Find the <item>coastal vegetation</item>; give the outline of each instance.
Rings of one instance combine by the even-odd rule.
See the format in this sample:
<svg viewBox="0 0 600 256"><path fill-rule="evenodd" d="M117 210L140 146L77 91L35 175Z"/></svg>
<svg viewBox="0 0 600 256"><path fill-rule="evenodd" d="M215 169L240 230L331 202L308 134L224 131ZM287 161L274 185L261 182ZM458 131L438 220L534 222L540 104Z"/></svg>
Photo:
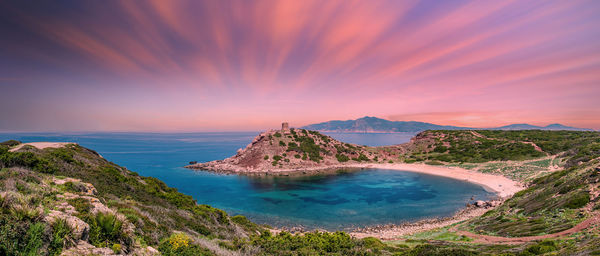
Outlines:
<svg viewBox="0 0 600 256"><path fill-rule="evenodd" d="M483 215L455 225L404 237L400 241L383 242L374 238L356 239L344 232L272 233L268 227L255 224L243 216L230 216L222 210L199 204L191 197L181 193L155 178L141 176L104 159L94 151L74 144L41 150L31 146L24 146L14 152L9 150L20 143L11 141L0 144L0 255L57 255L67 252L75 254L93 253L187 255L228 255L232 253L245 255L528 255L577 253L588 254L600 252L600 235L597 228L582 229L569 237L551 238L511 245L480 243L464 233L510 238L552 234L574 228L599 213L598 196L600 173L599 135L592 132L502 131L426 131L408 144L395 147L372 148L338 142L316 132L295 129L288 133L279 132L265 135L265 143L282 150L257 154L259 160L279 166L290 164L291 160L318 163L332 159L338 163L389 161L420 162L437 165L458 166L462 168L499 174L525 182L529 187ZM520 156L509 151L518 150ZM550 167L556 171L546 172Z"/></svg>

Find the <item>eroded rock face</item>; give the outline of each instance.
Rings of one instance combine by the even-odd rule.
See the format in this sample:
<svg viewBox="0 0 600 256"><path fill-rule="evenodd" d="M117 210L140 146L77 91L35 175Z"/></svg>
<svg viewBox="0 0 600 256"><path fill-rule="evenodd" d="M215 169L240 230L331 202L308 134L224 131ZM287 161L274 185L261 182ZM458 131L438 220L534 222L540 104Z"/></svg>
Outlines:
<svg viewBox="0 0 600 256"><path fill-rule="evenodd" d="M50 224L54 223L60 219L64 219L69 226L72 230L74 240L87 240L89 233L90 228L88 224L77 217L71 215L60 211L52 210L44 217L44 221Z"/></svg>

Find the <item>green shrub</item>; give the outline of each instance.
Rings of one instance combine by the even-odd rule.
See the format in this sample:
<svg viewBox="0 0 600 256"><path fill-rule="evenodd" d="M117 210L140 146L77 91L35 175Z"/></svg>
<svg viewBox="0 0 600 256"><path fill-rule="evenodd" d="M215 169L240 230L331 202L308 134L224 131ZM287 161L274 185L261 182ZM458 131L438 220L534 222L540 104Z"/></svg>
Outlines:
<svg viewBox="0 0 600 256"><path fill-rule="evenodd" d="M122 246L120 244L116 243L114 244L113 244L111 248L115 254L119 254L121 252Z"/></svg>
<svg viewBox="0 0 600 256"><path fill-rule="evenodd" d="M533 245L528 246L525 251L531 253L535 255L539 255L555 251L558 249L556 241L552 240L545 240Z"/></svg>
<svg viewBox="0 0 600 256"><path fill-rule="evenodd" d="M433 151L439 153L443 153L447 151L448 149L447 147L440 145L441 146L436 146Z"/></svg>
<svg viewBox="0 0 600 256"><path fill-rule="evenodd" d="M281 141L279 141L279 146L286 146L285 142Z"/></svg>
<svg viewBox="0 0 600 256"><path fill-rule="evenodd" d="M277 132L274 134L274 136L279 138L282 137L281 133Z"/></svg>
<svg viewBox="0 0 600 256"><path fill-rule="evenodd" d="M266 160L270 159L269 158L268 154L267 156L266 154L263 159Z"/></svg>
<svg viewBox="0 0 600 256"><path fill-rule="evenodd" d="M87 199L79 197L67 200L67 202L72 206L78 211L80 215L84 215L89 214L92 207L91 203Z"/></svg>
<svg viewBox="0 0 600 256"><path fill-rule="evenodd" d="M337 154L335 155L339 163L340 162L346 162L350 160L351 159L347 156L342 154Z"/></svg>
<svg viewBox="0 0 600 256"><path fill-rule="evenodd" d="M360 152L359 157L355 158L352 158L352 160L360 162L364 161L368 161L370 160L367 156L362 153L361 154Z"/></svg>
<svg viewBox="0 0 600 256"><path fill-rule="evenodd" d="M72 241L70 237L72 233L72 231L66 220L62 219L57 219L52 225L52 234L50 243L48 249L50 255L59 255L62 251L62 249L71 245L72 245Z"/></svg>
<svg viewBox="0 0 600 256"><path fill-rule="evenodd" d="M7 140L9 141L0 142L0 145L5 146L11 147L16 146L20 144L21 144L21 142L16 140Z"/></svg>
<svg viewBox="0 0 600 256"><path fill-rule="evenodd" d="M435 161L429 161L425 162L425 164L432 165L444 165L444 163L437 161L433 160Z"/></svg>
<svg viewBox="0 0 600 256"><path fill-rule="evenodd" d="M580 208L584 206L589 203L590 199L590 194L584 191L581 191L573 196L566 202L564 206L565 208L576 209Z"/></svg>
<svg viewBox="0 0 600 256"><path fill-rule="evenodd" d="M258 225L252 222L242 215L237 215L232 217L231 216L231 221L239 225L245 229L245 230L253 232L259 230L260 232L261 228Z"/></svg>
<svg viewBox="0 0 600 256"><path fill-rule="evenodd" d="M117 243L127 243L127 238L123 231L123 222L117 219L115 215L107 213L99 213L87 220L87 221L90 226L89 239L90 243L97 247L107 247L112 244Z"/></svg>
<svg viewBox="0 0 600 256"><path fill-rule="evenodd" d="M43 239L45 238L45 232L46 224L39 222L31 224L26 234L26 242L25 246L23 250L23 255L39 255L39 252L42 247L44 243Z"/></svg>

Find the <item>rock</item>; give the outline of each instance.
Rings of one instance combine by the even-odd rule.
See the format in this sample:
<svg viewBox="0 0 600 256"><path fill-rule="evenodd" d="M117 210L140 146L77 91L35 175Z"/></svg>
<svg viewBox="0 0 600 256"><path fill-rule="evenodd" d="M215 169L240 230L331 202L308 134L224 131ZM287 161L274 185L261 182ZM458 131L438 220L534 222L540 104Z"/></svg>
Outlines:
<svg viewBox="0 0 600 256"><path fill-rule="evenodd" d="M133 253L133 255L140 256L151 256L160 255L160 252L154 248L150 246L148 246L144 248L136 248Z"/></svg>
<svg viewBox="0 0 600 256"><path fill-rule="evenodd" d="M474 205L481 208L487 206L487 203L481 200L479 200L475 202Z"/></svg>
<svg viewBox="0 0 600 256"><path fill-rule="evenodd" d="M116 255L111 249L107 248L98 248L92 245L85 241L79 241L76 246L73 247L66 250L61 253L62 256L71 256L90 255L94 255L111 256Z"/></svg>
<svg viewBox="0 0 600 256"><path fill-rule="evenodd" d="M64 219L71 228L73 232L73 238L76 240L87 240L90 228L88 224L80 219L74 216L55 210L51 210L49 214L44 217L44 221L51 224L60 219Z"/></svg>
<svg viewBox="0 0 600 256"><path fill-rule="evenodd" d="M192 165L193 164L197 164L197 161L191 161L188 163Z"/></svg>

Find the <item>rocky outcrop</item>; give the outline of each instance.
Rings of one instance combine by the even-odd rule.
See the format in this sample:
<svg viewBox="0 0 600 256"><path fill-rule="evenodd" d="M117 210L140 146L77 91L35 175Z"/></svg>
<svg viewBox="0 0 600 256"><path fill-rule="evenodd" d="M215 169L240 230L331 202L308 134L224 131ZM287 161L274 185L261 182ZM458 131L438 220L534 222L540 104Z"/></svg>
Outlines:
<svg viewBox="0 0 600 256"><path fill-rule="evenodd" d="M317 132L300 129L288 128L284 125L282 130L273 130L261 133L252 140L245 148L237 150L236 155L226 159L202 163L191 164L185 167L193 169L199 169L218 172L239 173L261 173L295 171L303 171L341 167L362 162L384 162L397 160L399 155L405 151L402 145L385 147L370 147L340 142L330 137Z"/></svg>

